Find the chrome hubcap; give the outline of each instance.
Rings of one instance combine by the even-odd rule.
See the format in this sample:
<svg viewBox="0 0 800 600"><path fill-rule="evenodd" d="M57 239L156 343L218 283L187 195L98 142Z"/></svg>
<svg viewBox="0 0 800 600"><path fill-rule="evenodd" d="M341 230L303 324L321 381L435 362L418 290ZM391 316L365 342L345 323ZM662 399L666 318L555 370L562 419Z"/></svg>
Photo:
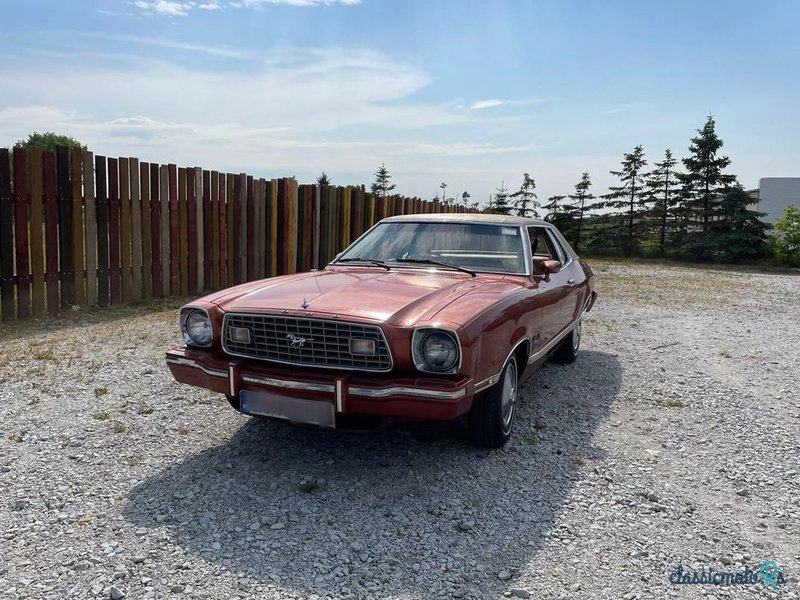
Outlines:
<svg viewBox="0 0 800 600"><path fill-rule="evenodd" d="M573 337L573 351L577 352L580 344L582 332L582 320L579 320L577 325L574 330Z"/></svg>
<svg viewBox="0 0 800 600"><path fill-rule="evenodd" d="M516 400L517 388L517 371L516 362L512 360L508 365L504 377L502 387L502 417L503 429L506 434L510 430L513 417Z"/></svg>

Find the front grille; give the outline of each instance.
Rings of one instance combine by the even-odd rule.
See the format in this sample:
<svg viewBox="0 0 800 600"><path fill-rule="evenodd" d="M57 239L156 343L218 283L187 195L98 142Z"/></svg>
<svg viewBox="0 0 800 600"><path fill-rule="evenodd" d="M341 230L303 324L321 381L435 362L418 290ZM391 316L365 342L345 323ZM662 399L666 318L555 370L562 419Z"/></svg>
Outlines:
<svg viewBox="0 0 800 600"><path fill-rule="evenodd" d="M232 355L294 365L374 371L389 371L392 367L392 361L386 340L381 329L376 326L328 320L252 314L227 314L224 319L222 343L224 352ZM365 356L350 354L350 338L375 340L375 356ZM250 343L244 343L231 339L230 331L233 326L250 330ZM301 345L298 338L305 338Z"/></svg>

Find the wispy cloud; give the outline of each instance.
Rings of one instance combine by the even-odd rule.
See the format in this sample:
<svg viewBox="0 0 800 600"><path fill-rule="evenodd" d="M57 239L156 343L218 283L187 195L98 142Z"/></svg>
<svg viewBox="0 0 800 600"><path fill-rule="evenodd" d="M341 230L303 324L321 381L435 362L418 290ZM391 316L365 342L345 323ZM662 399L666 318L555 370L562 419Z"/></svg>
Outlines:
<svg viewBox="0 0 800 600"><path fill-rule="evenodd" d="M478 101L472 104L468 108L471 110L479 110L491 108L500 106L505 105L509 103L509 101L494 99L488 99L486 100Z"/></svg>
<svg viewBox="0 0 800 600"><path fill-rule="evenodd" d="M178 0L134 0L130 4L142 10L145 14L167 16L171 17L188 16L192 10L221 10L225 8L255 8L269 4L280 4L301 7L308 7L337 5L352 6L360 4L362 0L240 0L224 2L217 0L207 0L203 1L195 0L182 1Z"/></svg>
<svg viewBox="0 0 800 600"><path fill-rule="evenodd" d="M150 37L127 34L119 34L81 31L70 31L71 35L123 43L168 48L200 53L228 58L237 58L242 59L254 56L246 49L194 43L160 37Z"/></svg>

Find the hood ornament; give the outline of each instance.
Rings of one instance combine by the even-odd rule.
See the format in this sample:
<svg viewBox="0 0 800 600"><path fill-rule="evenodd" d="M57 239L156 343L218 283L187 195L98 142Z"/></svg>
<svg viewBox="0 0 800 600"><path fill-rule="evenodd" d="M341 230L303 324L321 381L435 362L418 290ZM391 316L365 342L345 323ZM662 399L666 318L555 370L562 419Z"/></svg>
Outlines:
<svg viewBox="0 0 800 600"><path fill-rule="evenodd" d="M302 305L301 303L301 308L306 309L309 305L308 300L307 302L306 298L303 298Z"/></svg>

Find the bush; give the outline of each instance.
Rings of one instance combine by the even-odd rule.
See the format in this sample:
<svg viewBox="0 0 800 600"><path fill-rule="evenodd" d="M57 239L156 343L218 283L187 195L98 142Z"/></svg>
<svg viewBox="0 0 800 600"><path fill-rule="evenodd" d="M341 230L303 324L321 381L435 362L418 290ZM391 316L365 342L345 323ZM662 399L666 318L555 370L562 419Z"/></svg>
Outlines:
<svg viewBox="0 0 800 600"><path fill-rule="evenodd" d="M800 210L797 206L789 205L784 210L784 216L775 225L775 233L769 243L774 250L776 255L783 261L791 266L800 267Z"/></svg>

